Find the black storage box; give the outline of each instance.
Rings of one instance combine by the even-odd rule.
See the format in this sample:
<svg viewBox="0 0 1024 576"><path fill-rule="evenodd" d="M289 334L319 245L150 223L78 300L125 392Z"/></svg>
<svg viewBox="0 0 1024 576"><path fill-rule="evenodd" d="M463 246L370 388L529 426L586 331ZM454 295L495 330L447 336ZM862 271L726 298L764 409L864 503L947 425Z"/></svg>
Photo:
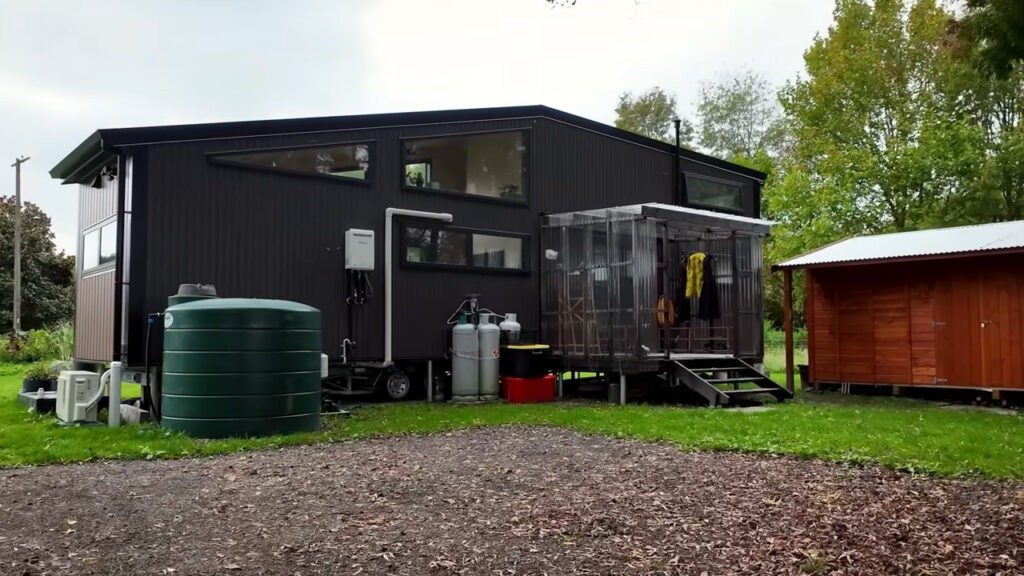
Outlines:
<svg viewBox="0 0 1024 576"><path fill-rule="evenodd" d="M501 351L499 368L501 377L516 378L539 378L547 375L549 367L548 366L549 346L538 344L534 345L516 345L502 346Z"/></svg>

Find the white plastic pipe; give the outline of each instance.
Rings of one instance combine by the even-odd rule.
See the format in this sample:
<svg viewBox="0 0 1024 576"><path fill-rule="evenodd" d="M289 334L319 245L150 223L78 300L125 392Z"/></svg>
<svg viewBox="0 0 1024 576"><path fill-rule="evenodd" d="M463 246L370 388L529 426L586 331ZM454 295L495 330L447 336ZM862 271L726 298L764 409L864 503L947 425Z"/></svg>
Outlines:
<svg viewBox="0 0 1024 576"><path fill-rule="evenodd" d="M109 387L108 416L108 427L119 427L121 414L120 410L121 398L121 384L123 376L122 363L116 361L111 363L111 367L108 373L110 374Z"/></svg>
<svg viewBox="0 0 1024 576"><path fill-rule="evenodd" d="M389 366L393 364L392 355L392 339L393 329L392 325L393 273L392 250L393 238L393 225L392 221L394 216L408 217L441 221L447 223L452 222L453 216L449 213L429 212L388 207L385 211L385 245L384 249L385 257L384 267L385 279L385 340L384 365Z"/></svg>
<svg viewBox="0 0 1024 576"><path fill-rule="evenodd" d="M115 427L120 426L120 408L121 386L123 371L122 362L111 362L111 368L101 375L98 388L94 396L83 402L77 403L77 406L88 408L94 404L98 403L103 394L105 388L109 386L108 417L108 426Z"/></svg>

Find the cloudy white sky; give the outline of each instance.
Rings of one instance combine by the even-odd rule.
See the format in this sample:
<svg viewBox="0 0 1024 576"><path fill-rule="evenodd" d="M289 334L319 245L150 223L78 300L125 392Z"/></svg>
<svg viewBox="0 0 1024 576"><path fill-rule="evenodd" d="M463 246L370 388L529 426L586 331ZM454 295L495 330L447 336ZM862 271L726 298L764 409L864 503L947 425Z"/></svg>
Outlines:
<svg viewBox="0 0 1024 576"><path fill-rule="evenodd" d="M778 85L802 70L802 53L831 22L832 0L578 0L576 7L553 9L543 0L274 0L180 0L159 2L143 0L0 0L0 166L6 167L19 155L32 156L23 168L23 199L39 204L53 219L58 247L75 250L76 199L74 190L49 179L47 171L96 128L509 105L544 104L611 124L618 94L659 85L678 96L682 114L691 115L699 84L743 67L761 73ZM14 170L0 174L0 194L13 195Z"/></svg>

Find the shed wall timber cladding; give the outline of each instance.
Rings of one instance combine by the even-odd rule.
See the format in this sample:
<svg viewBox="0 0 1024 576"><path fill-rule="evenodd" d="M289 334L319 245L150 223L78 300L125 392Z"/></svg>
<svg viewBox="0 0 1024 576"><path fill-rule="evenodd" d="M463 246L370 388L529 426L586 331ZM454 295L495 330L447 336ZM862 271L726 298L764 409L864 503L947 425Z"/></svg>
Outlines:
<svg viewBox="0 0 1024 576"><path fill-rule="evenodd" d="M1024 328L1024 255L954 258L940 262L892 263L807 270L808 313L811 379L820 382L850 382L904 385L940 385L965 387L1024 388L1024 355L1022 335Z"/></svg>
<svg viewBox="0 0 1024 576"><path fill-rule="evenodd" d="M115 216L117 212L117 202L118 180L102 177L99 188L79 184L79 211L77 237L77 267L74 358L82 360L108 361L112 359L114 335L114 308L115 274L111 270L85 277L81 274L82 252L82 231Z"/></svg>

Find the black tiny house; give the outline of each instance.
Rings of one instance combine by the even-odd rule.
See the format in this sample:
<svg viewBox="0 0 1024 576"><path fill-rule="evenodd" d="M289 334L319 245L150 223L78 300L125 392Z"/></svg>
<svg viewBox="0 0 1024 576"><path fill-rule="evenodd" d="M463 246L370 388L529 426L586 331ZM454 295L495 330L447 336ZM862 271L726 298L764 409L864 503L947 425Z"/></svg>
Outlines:
<svg viewBox="0 0 1024 576"><path fill-rule="evenodd" d="M75 359L84 363L120 360L137 369L144 363L148 314L163 310L180 283L213 283L221 295L294 300L323 311L323 352L338 359L345 337L357 342L354 359L379 362L385 355L384 245L393 245L393 357L396 362L443 358L446 354L445 321L466 293L482 293L482 303L492 310L517 312L525 329L540 328L540 232L542 215L651 202L681 205L758 218L762 173L543 106L516 107L97 130L50 171L51 176L78 186L79 228ZM365 276L371 296L348 317L349 280L344 264L345 232L351 229L375 231L375 268ZM386 208L450 214L451 223L396 216L390 244L384 238Z"/></svg>

